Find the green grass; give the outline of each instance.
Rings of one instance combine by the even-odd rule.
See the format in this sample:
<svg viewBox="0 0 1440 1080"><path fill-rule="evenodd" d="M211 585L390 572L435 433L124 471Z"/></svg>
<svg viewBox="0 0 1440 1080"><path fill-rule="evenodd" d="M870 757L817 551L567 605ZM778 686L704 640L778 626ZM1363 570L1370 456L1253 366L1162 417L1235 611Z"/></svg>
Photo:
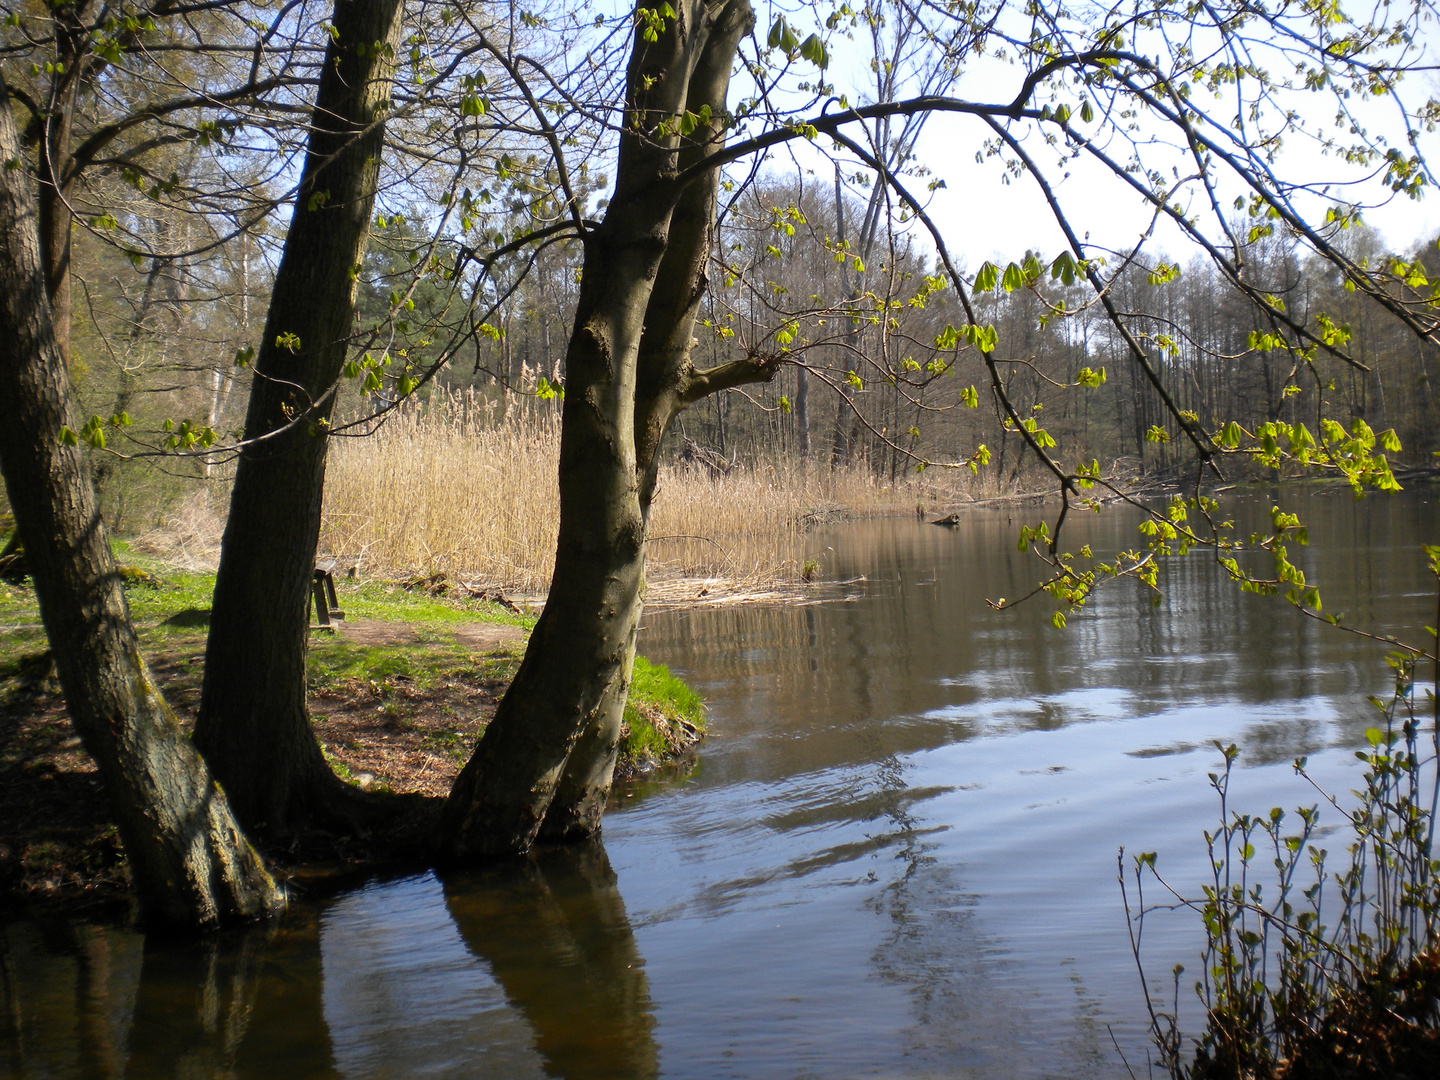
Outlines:
<svg viewBox="0 0 1440 1080"><path fill-rule="evenodd" d="M670 673L666 666L651 664L645 657L636 656L629 699L661 708L669 716L682 717L697 727L703 727L705 722L703 700L690 686Z"/></svg>
<svg viewBox="0 0 1440 1080"><path fill-rule="evenodd" d="M424 624L449 624L475 622L490 622L532 627L536 620L534 616L516 614L496 603L463 597L432 597L420 591L408 591L396 584L372 581L355 584L342 580L337 582L342 607L349 618L368 618Z"/></svg>
<svg viewBox="0 0 1440 1080"><path fill-rule="evenodd" d="M625 720L629 730L622 756L637 762L662 760L671 753L671 746L646 715L649 710L657 710L673 724L681 718L697 729L704 730L705 721L703 700L691 687L670 673L666 666L651 664L645 657L637 656L634 663L631 686L625 710Z"/></svg>
<svg viewBox="0 0 1440 1080"><path fill-rule="evenodd" d="M451 629L463 623L488 622L533 627L534 616L518 615L497 604L465 597L433 596L381 581L337 581L338 599L348 618L408 624L417 640L401 644L361 644L337 635L316 634L309 641L309 685L314 692L357 682L367 684L383 703L402 685L421 693L453 681L501 687L513 678L524 652L523 641L500 645L482 654L454 640ZM123 542L115 543L116 557L127 572L126 594L144 648L161 652L203 651L215 574L178 569L136 552ZM665 667L636 656L625 717L630 733L621 754L639 762L664 760L674 749L646 716L657 711L673 724L681 719L697 729L704 729L704 706L699 696ZM47 649L35 592L28 584L0 583L0 683L19 677L23 661Z"/></svg>
<svg viewBox="0 0 1440 1080"><path fill-rule="evenodd" d="M434 597L382 581L351 582L341 578L336 584L341 605L348 617L439 626L475 622L490 622L532 627L535 617L516 614L498 604L464 597ZM215 580L215 574L178 569L135 551L124 541L113 543L116 556L126 576L127 596L136 627L165 634L194 630L196 624L175 626L165 622L178 613L209 611ZM0 626L39 622L39 610L34 591L28 582L20 585L0 581ZM26 627L27 636L43 637L43 631Z"/></svg>
<svg viewBox="0 0 1440 1080"><path fill-rule="evenodd" d="M337 636L312 638L309 655L309 681L313 691L355 681L366 683L382 696L402 681L415 691L428 691L441 684L454 681L483 684L507 683L513 677L523 653L523 642L499 644L482 655L442 633L419 630L417 642L393 645L370 645L351 642Z"/></svg>

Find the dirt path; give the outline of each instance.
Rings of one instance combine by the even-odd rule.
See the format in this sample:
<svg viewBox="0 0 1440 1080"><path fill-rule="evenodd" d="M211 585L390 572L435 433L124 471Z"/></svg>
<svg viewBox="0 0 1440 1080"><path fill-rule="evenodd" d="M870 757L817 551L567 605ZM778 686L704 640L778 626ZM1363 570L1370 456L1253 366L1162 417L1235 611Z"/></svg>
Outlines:
<svg viewBox="0 0 1440 1080"><path fill-rule="evenodd" d="M360 618L346 620L339 624L339 636L347 641L369 646L404 646L422 643L422 630L427 634L437 629L432 626L420 627L407 623ZM490 650L501 644L521 641L525 631L517 625L494 623L458 623L444 627L442 632L453 635L457 643L475 650Z"/></svg>

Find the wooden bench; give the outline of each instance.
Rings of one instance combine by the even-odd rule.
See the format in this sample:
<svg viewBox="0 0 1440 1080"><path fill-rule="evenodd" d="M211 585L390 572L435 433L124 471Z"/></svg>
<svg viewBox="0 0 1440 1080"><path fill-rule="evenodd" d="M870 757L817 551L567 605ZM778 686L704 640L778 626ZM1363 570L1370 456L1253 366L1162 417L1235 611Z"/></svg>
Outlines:
<svg viewBox="0 0 1440 1080"><path fill-rule="evenodd" d="M317 562L314 572L312 584L312 594L318 629L335 630L334 622L344 620L346 614L339 608L334 579L334 574L339 565L336 559L327 559Z"/></svg>

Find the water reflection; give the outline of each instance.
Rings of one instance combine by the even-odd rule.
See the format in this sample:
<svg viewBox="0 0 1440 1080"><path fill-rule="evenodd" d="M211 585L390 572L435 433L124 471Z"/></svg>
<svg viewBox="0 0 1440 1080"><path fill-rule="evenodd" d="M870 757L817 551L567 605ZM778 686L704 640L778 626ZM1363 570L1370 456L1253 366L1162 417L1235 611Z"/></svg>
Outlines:
<svg viewBox="0 0 1440 1080"><path fill-rule="evenodd" d="M187 946L159 940L147 942L127 1045L128 1059L123 1075L129 1080L226 1076L269 1080L280 1075L319 1080L338 1076L321 1000L321 960L316 912L300 909L277 927L261 928Z"/></svg>
<svg viewBox="0 0 1440 1080"><path fill-rule="evenodd" d="M899 521L854 524L815 539L846 599L816 606L652 613L641 647L686 675L710 702L712 737L693 776L634 789L606 819L607 845L544 850L529 861L441 879L429 874L374 884L298 913L282 928L195 947L145 941L135 933L83 926L10 924L0 939L0 1075L23 1077L488 1077L521 1080L623 1077L1072 1077L1125 1075L1111 1033L1140 1073L1146 1057L1142 1006L1114 879L1116 846L1161 852L1172 881L1203 879L1202 829L1214 827L1212 739L1238 742L1245 753L1232 790L1247 811L1316 800L1287 764L1300 753L1330 790L1353 787L1353 749L1370 720L1366 695L1386 690L1382 649L1298 617L1280 601L1239 594L1204 557L1167 561L1168 588L1159 607L1133 582L1106 591L1063 634L1052 630L1043 604L997 613L983 599L1020 595L1038 570L1013 549L1014 530L1040 510L975 511L950 531ZM1408 634L1433 618L1435 596L1417 546L1438 540L1434 492L1383 500L1297 493L1315 545L1289 553L1353 624ZM1146 925L1157 993L1175 961L1196 964L1196 920L1182 915L1173 929ZM1134 519L1123 512L1076 522L1071 540L1105 551L1135 544ZM1237 505L1241 533L1268 519L1269 492Z"/></svg>
<svg viewBox="0 0 1440 1080"><path fill-rule="evenodd" d="M13 922L0 934L0 1075L165 1080L380 1077L417 1075L646 1080L660 1071L644 965L605 849L597 843L538 851L527 860L437 880L431 875L379 883L324 905L295 906L283 922L195 943L144 937L135 931L65 923Z"/></svg>
<svg viewBox="0 0 1440 1080"><path fill-rule="evenodd" d="M8 1076L49 1075L78 1072L99 1077L119 1077L124 1059L123 1050L135 980L126 976L138 971L138 952L132 940L100 928L52 922L0 927L0 993L3 997L4 1039L0 1044L0 1063L8 1064ZM54 1039L56 1032L64 1032L63 1040Z"/></svg>
<svg viewBox="0 0 1440 1080"><path fill-rule="evenodd" d="M1384 677L1376 662L1384 651L1297 615L1279 599L1242 594L1204 553L1165 561L1160 596L1132 580L1106 586L1062 634L1050 628L1046 599L1000 613L984 601L1027 593L1043 567L1014 549L1015 529L1044 515L1040 507L1023 510L975 510L952 530L894 521L860 522L817 536L813 546L830 550L825 570L840 578L860 578L857 601L795 608L738 608L664 612L648 616L644 647L696 677L722 711L736 703L741 730L727 727L724 759L707 754L706 768L760 782L923 752L961 740L1056 728L1072 723L1153 715L1175 707L1258 707L1323 698L1359 706ZM1322 588L1327 612L1342 613L1349 625L1414 639L1433 616L1433 591L1418 547L1438 537L1433 493L1354 501L1349 495L1290 491L1284 497L1309 523L1312 546L1291 545L1290 556ZM1138 545L1137 514L1121 509L1067 526L1067 547L1089 543L1102 555ZM1240 535L1266 524L1273 493L1263 492L1233 505ZM1314 744L1303 736L1264 734L1255 747L1268 760ZM1369 722L1362 706L1356 713L1355 735Z"/></svg>
<svg viewBox="0 0 1440 1080"><path fill-rule="evenodd" d="M470 952L485 962L512 1005L520 1010L530 1025L547 1074L569 1080L645 1080L658 1074L658 1058L648 986L643 964L608 857L599 842L539 850L524 862L444 878L445 904Z"/></svg>
<svg viewBox="0 0 1440 1080"><path fill-rule="evenodd" d="M875 942L865 963L818 931L795 958L840 979L872 973L907 996L910 1022L877 1033L861 1055L837 1038L825 1060L833 1068L1012 1076L1123 1074L1107 1028L1113 1028L1132 1061L1145 1061L1142 1011L1114 883L1116 847L1163 851L1178 880L1200 880L1199 835L1215 818L1204 773L1215 768L1213 739L1240 743L1247 808L1314 802L1287 765L1303 753L1338 791L1351 787L1348 752L1370 721L1366 695L1385 690L1384 650L1298 616L1280 600L1241 594L1205 555L1165 561L1162 600L1132 581L1106 588L1063 634L1052 630L1044 602L997 613L983 601L1028 592L1041 567L1014 550L1014 532L1044 510L974 510L952 531L898 521L854 523L814 538L828 574L848 581L846 602L800 608L675 610L649 615L642 649L686 675L710 702L715 736L690 791L635 809L606 826L623 877L643 867L666 877L653 908L632 897L632 913L643 922L710 918L714 930L794 909L839 920L855 939ZM1435 493L1423 490L1393 500L1290 490L1282 498L1306 519L1314 545L1289 553L1351 624L1411 636L1433 616L1434 594L1418 545L1437 541ZM1089 543L1101 555L1138 545L1136 514L1117 511L1073 522L1066 547ZM725 1036L670 1028L668 955L646 942L666 1050L678 1036L716 1046ZM1196 956L1193 924L1180 922L1154 941L1159 973ZM1276 492L1263 491L1232 504L1241 536L1265 525ZM812 981L794 1005L797 1030L840 1004ZM764 964L772 945L731 940L735 967ZM864 1008L892 1017L893 1001L872 990ZM847 907L840 889L858 886L866 895ZM809 1060L793 1049L783 1056L793 1070ZM759 1066L756 1075L789 1075L784 1068ZM749 1012L727 1002L726 1018Z"/></svg>
<svg viewBox="0 0 1440 1080"><path fill-rule="evenodd" d="M148 941L132 930L60 923L7 925L0 937L0 980L7 1031L3 1057L12 1076L123 1078L130 1080L219 1077L318 1080L337 1076L320 1001L320 957L314 912L298 910L281 926L252 929L201 942L178 942L161 937Z"/></svg>

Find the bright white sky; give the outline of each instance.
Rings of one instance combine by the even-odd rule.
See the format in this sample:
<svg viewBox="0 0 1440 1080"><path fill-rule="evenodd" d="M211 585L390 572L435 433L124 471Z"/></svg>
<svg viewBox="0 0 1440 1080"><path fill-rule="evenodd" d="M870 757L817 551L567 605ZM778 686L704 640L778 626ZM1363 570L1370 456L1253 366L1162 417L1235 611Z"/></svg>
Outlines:
<svg viewBox="0 0 1440 1080"><path fill-rule="evenodd" d="M1005 184L997 162L975 163L976 136L967 137L954 117L939 116L931 120L921 141L921 159L948 184L935 194L930 213L949 238L953 253L964 257L971 268L986 259L1009 262L1031 247L1054 256L1064 241L1034 183L1023 177ZM1057 187L1057 194L1070 210L1073 226L1099 243L1116 249L1132 246L1151 222L1151 214L1136 195L1121 188L1113 177L1080 169ZM1398 195L1386 205L1364 212L1364 221L1380 230L1391 249L1403 251L1440 233L1440 191L1431 190L1428 197L1417 201ZM1162 222L1155 232L1160 246L1177 257L1190 246L1174 227ZM1328 174L1339 168L1334 161L1315 156L1314 168ZM1440 159L1440 136L1428 136L1432 160ZM1231 200L1241 191L1237 185L1228 195Z"/></svg>
<svg viewBox="0 0 1440 1080"><path fill-rule="evenodd" d="M1024 176L1004 183L1004 170L995 159L979 165L974 158L988 130L970 118L949 114L930 118L919 146L919 160L947 184L932 197L931 216L944 231L953 254L972 269L987 258L1002 263L1017 260L1030 247L1053 257L1064 241L1033 181ZM1076 161L1073 174L1057 188L1077 230L1107 248L1122 249L1133 246L1152 219L1139 198L1101 168ZM1379 230L1392 250L1403 251L1440 233L1440 191L1418 202L1402 196L1364 213L1364 221ZM970 64L952 96L974 100L1009 101L1018 89L1020 74L1014 67L987 59ZM1274 169L1279 175L1308 180L1355 179L1359 174L1299 138L1291 138ZM865 42L850 43L832 37L829 77L854 100L870 98L855 89L871 84ZM1389 192L1377 182L1306 207L1318 222L1332 202L1375 202ZM1382 108L1352 103L1373 133L1382 131L1403 148L1403 133ZM1155 230L1157 246L1182 262L1189 258L1191 246L1174 227L1163 221ZM1329 93L1297 94L1290 106L1311 110L1324 127L1337 108ZM831 183L832 167L800 146L793 151L823 185ZM1419 99L1440 88L1433 76L1414 76L1405 89ZM1042 167L1053 166L1057 154L1035 139L1026 146ZM1440 135L1426 134L1421 145L1430 161L1440 161ZM787 153L773 155L770 166L781 174L792 167ZM757 4L762 39L775 10ZM1243 190L1236 184L1219 189L1227 207ZM792 14L797 31L803 36L803 15ZM1234 107L1229 102L1216 104L1217 116ZM910 185L913 192L923 190L923 181Z"/></svg>

